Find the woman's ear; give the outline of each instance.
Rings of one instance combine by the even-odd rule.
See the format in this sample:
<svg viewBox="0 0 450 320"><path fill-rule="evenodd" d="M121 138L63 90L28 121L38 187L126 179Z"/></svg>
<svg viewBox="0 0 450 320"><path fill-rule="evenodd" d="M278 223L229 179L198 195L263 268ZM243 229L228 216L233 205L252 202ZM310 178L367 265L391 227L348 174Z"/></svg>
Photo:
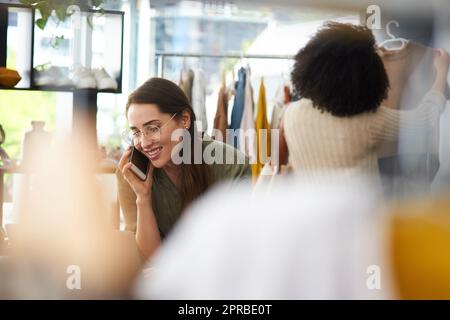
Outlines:
<svg viewBox="0 0 450 320"><path fill-rule="evenodd" d="M181 117L182 124L184 129L189 129L191 124L191 114L187 111L183 111Z"/></svg>

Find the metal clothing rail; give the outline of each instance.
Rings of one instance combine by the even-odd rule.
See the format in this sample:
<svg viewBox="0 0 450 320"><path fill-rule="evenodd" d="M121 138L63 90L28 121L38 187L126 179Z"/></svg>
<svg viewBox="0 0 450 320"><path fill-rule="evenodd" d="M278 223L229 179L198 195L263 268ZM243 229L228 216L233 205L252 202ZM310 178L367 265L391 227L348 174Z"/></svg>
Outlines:
<svg viewBox="0 0 450 320"><path fill-rule="evenodd" d="M228 54L212 54L192 53L170 52L162 52L156 51L155 55L158 59L158 71L160 76L163 77L164 73L164 68L165 58L167 57L200 58L212 58L221 59L225 58L238 59L276 59L289 60L294 59L294 56L288 55L270 55L248 54L241 54L237 53L233 54L234 53Z"/></svg>

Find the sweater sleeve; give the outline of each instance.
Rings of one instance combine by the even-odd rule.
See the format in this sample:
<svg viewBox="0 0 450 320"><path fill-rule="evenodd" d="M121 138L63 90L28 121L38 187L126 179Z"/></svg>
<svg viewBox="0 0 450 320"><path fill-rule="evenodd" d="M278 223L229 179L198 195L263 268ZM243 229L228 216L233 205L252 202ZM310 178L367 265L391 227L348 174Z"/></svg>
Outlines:
<svg viewBox="0 0 450 320"><path fill-rule="evenodd" d="M441 92L435 91L429 91L416 109L407 111L395 110L382 106L381 105L373 118L370 118L369 129L371 137L377 142L387 140L398 140L399 131L409 134L412 134L434 128L438 122L440 114L444 111L446 103L446 98Z"/></svg>

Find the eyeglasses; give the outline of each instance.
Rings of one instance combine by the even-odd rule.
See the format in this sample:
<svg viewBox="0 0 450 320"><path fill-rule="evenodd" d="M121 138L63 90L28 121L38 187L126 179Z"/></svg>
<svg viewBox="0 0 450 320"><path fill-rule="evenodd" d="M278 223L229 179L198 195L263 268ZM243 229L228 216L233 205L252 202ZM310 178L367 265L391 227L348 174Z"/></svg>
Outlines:
<svg viewBox="0 0 450 320"><path fill-rule="evenodd" d="M150 124L143 126L142 132L138 130L134 131L129 129L125 131L122 135L122 136L126 143L136 145L144 136L148 138L155 139L159 139L161 133L161 129L165 127L177 114L176 112L169 120L160 126L158 125Z"/></svg>

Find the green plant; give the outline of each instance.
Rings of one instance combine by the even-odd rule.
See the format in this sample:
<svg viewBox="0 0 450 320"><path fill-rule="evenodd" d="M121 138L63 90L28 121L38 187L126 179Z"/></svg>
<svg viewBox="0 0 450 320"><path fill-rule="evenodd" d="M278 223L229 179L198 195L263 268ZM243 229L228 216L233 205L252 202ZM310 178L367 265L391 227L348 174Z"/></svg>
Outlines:
<svg viewBox="0 0 450 320"><path fill-rule="evenodd" d="M35 23L40 29L44 30L49 18L54 14L57 19L57 26L75 13L77 10L70 10L72 5L78 7L80 11L93 10L103 13L102 7L104 3L104 0L19 0L23 4L28 5L38 10L41 16ZM58 36L53 35L50 44L53 48L58 48L64 37L64 35ZM88 25L92 28L92 14L90 14L86 17Z"/></svg>
<svg viewBox="0 0 450 320"><path fill-rule="evenodd" d="M78 6L82 10L87 10L92 9L101 11L104 0L20 0L21 3L27 5L31 6L36 9L40 12L41 16L37 21L36 19L36 24L39 28L44 29L50 16L51 16L54 11L57 18L60 22L63 22L74 13L67 9L71 6Z"/></svg>

